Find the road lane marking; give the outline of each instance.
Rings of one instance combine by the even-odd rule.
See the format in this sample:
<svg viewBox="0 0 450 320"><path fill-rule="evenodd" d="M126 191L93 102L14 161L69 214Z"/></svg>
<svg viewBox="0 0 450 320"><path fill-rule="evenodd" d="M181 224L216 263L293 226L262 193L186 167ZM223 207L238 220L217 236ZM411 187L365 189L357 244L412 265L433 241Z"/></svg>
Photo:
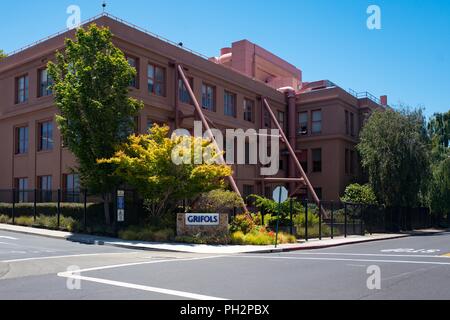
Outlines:
<svg viewBox="0 0 450 320"><path fill-rule="evenodd" d="M78 273L96 271L111 269L143 265L160 263L175 262L182 262L191 261L204 260L224 257L226 256L208 256L206 257L191 258L181 259L159 260L148 261L144 262L129 263L116 265L113 265L97 267L90 268L78 270L75 272ZM64 275L69 274L72 272L62 272L61 275L66 276Z"/></svg>
<svg viewBox="0 0 450 320"><path fill-rule="evenodd" d="M174 290L167 289L148 286L134 284L130 283L115 281L104 279L96 278L74 275L66 276L62 276L58 274L59 276L73 279L78 280L110 285L113 286L126 288L144 291L158 293L166 295L176 296L189 299L200 300L229 300L227 299L221 298L193 293Z"/></svg>
<svg viewBox="0 0 450 320"><path fill-rule="evenodd" d="M227 299L193 293L168 289L160 288L129 283L109 280L105 279L82 276L80 274L84 272L98 271L102 270L120 268L143 265L155 264L173 262L183 262L204 260L225 257L223 256L209 256L205 257L184 259L158 260L145 262L131 263L83 269L74 271L70 271L58 273L57 276L72 279L98 283L144 291L151 292L197 300L229 300Z"/></svg>
<svg viewBox="0 0 450 320"><path fill-rule="evenodd" d="M375 254L353 253L333 253L329 252L325 253L313 252L309 253L306 252L302 253L289 253L289 255L297 256L302 255L331 255L352 256L364 256L385 257L402 257L423 258L446 258L450 257L450 254L446 255L412 255L390 254Z"/></svg>
<svg viewBox="0 0 450 320"><path fill-rule="evenodd" d="M300 260L323 261L336 261L359 262L382 263L388 263L411 264L420 264L441 265L445 265L450 266L450 262L434 262L430 261L398 260L381 260L361 259L357 259L335 258L330 258L308 257L292 257L270 256L255 256L236 255L228 257L235 258L242 258L265 259L277 259L296 260Z"/></svg>
<svg viewBox="0 0 450 320"><path fill-rule="evenodd" d="M0 261L0 263L8 263L21 262L30 261L41 260L60 259L67 258L88 257L92 256L113 255L121 255L136 254L139 252L125 252L121 253L105 253L85 254L68 255L56 256L39 257L27 258L10 260L6 260Z"/></svg>
<svg viewBox="0 0 450 320"><path fill-rule="evenodd" d="M0 236L0 239L17 240L19 239L17 238L7 236Z"/></svg>

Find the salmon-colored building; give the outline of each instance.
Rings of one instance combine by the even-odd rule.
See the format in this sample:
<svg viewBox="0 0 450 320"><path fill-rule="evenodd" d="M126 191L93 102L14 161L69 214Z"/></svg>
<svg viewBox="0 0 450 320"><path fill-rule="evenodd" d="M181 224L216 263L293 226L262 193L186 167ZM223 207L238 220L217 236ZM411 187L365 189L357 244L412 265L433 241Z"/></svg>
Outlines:
<svg viewBox="0 0 450 320"><path fill-rule="evenodd" d="M267 99L285 131L292 146L296 148L297 155L320 198L324 200L338 200L349 183L361 180L362 176L355 147L358 141L358 134L366 118L375 109L387 106L387 97L378 99L370 95L346 91L329 81L303 82L301 70L264 49L246 40L235 42L231 47L222 49L218 57L208 58L162 38L107 14L104 14L89 21L110 28L114 36L114 42L125 54L130 64L137 68L137 76L129 93L144 102L145 106L136 120L138 132L144 133L154 123L167 123L173 128L192 128L194 108L185 87L177 74L176 64L182 65L196 96L209 120L219 129L236 128L247 130L274 127L262 104L263 98ZM48 85L50 80L46 71L46 64L54 58L55 51L64 49L64 38L75 36L73 31L67 31L11 54L0 62L0 131L1 143L0 166L0 189L37 190L53 190L60 189L77 193L80 187L79 177L71 170L76 167L76 158L63 145L55 120L56 108ZM239 188L244 195L256 193L269 195L274 187L261 179L259 165L234 165L234 176ZM294 164L282 144L279 177L298 177ZM308 195L305 188L301 193Z"/></svg>

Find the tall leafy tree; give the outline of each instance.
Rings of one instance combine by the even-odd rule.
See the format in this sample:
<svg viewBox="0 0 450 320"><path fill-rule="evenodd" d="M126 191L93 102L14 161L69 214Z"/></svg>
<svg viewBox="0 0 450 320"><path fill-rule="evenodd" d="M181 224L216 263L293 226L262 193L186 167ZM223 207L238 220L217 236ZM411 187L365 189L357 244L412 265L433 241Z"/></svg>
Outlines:
<svg viewBox="0 0 450 320"><path fill-rule="evenodd" d="M433 164L437 165L446 158L449 152L450 142L450 110L446 113L437 113L433 115L430 120L428 126L428 131L430 136L432 140L432 147L433 145L432 156Z"/></svg>
<svg viewBox="0 0 450 320"><path fill-rule="evenodd" d="M0 49L0 60L1 60L6 57L8 56L4 53L4 51Z"/></svg>
<svg viewBox="0 0 450 320"><path fill-rule="evenodd" d="M374 112L362 130L360 142L358 149L362 158L362 164L369 176L369 181L379 201L388 206L414 206L421 203L427 190L430 173L430 160L429 154L430 144L426 129L425 119L421 110L410 110L405 108L400 111L388 110Z"/></svg>
<svg viewBox="0 0 450 320"><path fill-rule="evenodd" d="M197 144L201 147L199 155L203 153L211 147L211 142L200 138L188 137L184 138L175 136L169 138L169 128L155 125L148 135L130 136L127 142L120 146L113 157L106 159L100 159L98 162L115 166L115 174L129 185L134 186L145 199L147 208L152 217L160 217L166 213L173 211L180 200L187 199L196 199L203 193L225 187L225 178L233 173L231 168L226 165L211 163L205 163L195 164L194 158ZM172 161L174 155L186 156L190 161L179 163Z"/></svg>
<svg viewBox="0 0 450 320"><path fill-rule="evenodd" d="M431 207L433 214L440 218L446 215L450 215L450 157L448 157L433 167L433 179L430 190L430 199Z"/></svg>
<svg viewBox="0 0 450 320"><path fill-rule="evenodd" d="M116 176L112 175L113 167L104 163L98 164L96 159L107 158L113 156L118 145L126 140L133 130L134 118L142 107L142 103L128 96L130 83L137 71L129 65L123 54L112 42L112 34L109 29L92 25L86 30L81 28L77 30L75 39L66 39L64 51L56 53L56 62L48 64L49 73L53 79L52 89L54 93L56 105L60 112L56 119L66 145L79 161L76 169L80 174L83 186L103 195L105 206L105 215L106 223L110 225L109 208L112 191L119 182Z"/></svg>

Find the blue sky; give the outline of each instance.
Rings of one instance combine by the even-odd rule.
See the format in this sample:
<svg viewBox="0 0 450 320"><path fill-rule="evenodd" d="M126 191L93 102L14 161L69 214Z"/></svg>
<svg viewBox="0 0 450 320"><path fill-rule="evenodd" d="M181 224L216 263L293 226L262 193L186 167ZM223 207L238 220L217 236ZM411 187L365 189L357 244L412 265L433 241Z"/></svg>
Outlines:
<svg viewBox="0 0 450 320"><path fill-rule="evenodd" d="M450 0L323 0L319 1L309 0L230 0L226 1L186 0L159 1L153 0L108 0L108 12L177 42L181 41L188 47L209 56L217 55L220 48L227 46L234 41L246 38L264 47L302 69L305 81L328 79L346 89L351 88L357 91L368 91L377 96L388 94L390 104L404 103L408 105L425 107L427 115L450 110ZM67 18L66 9L72 3L81 7L82 21L101 12L101 0L45 0L39 1L23 0L19 1L2 1L0 16L0 48L9 52L61 30L65 28ZM366 27L367 14L366 10L371 3L381 7L382 30L371 30Z"/></svg>

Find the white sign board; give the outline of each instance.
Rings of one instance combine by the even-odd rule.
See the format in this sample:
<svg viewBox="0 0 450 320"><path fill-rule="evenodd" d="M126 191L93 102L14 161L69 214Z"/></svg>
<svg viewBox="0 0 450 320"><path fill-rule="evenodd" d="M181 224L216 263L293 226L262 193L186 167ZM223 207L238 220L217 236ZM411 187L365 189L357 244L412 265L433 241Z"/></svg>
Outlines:
<svg viewBox="0 0 450 320"><path fill-rule="evenodd" d="M118 209L117 214L117 221L120 222L124 222L125 220L125 210L122 209Z"/></svg>
<svg viewBox="0 0 450 320"><path fill-rule="evenodd" d="M220 222L220 215L218 214L203 214L193 213L189 213L185 215L185 224L188 226L218 226Z"/></svg>
<svg viewBox="0 0 450 320"><path fill-rule="evenodd" d="M278 203L282 203L286 201L288 198L288 191L285 187L281 186L278 186L273 192L273 200ZM281 202L280 199L280 192L281 194Z"/></svg>

